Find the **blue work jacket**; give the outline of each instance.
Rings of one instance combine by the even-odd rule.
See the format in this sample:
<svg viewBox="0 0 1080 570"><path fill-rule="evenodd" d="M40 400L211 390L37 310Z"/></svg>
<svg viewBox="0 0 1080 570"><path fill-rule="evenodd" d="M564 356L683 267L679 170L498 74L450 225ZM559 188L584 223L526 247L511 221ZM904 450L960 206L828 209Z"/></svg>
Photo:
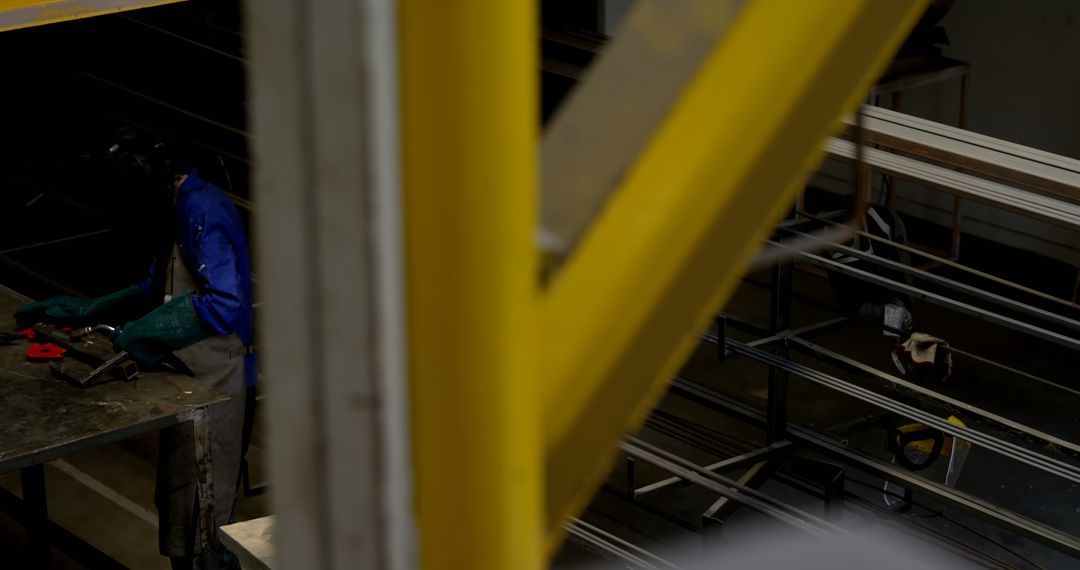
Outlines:
<svg viewBox="0 0 1080 570"><path fill-rule="evenodd" d="M224 191L199 177L197 170L192 170L178 189L175 208L175 234L182 261L199 284L200 294L193 296L193 305L197 316L206 328L221 335L236 333L246 346L253 346L253 303L250 261L243 223L233 203ZM162 302L164 291L164 272L156 259L150 269L149 276L140 286L143 294L156 303ZM245 378L247 386L253 386L256 380L255 354L249 354L245 357Z"/></svg>

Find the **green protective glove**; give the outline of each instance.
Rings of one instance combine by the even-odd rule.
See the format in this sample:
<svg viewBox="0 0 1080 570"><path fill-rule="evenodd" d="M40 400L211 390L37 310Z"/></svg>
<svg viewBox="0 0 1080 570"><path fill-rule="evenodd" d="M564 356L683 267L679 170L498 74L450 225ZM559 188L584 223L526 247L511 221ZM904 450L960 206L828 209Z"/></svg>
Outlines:
<svg viewBox="0 0 1080 570"><path fill-rule="evenodd" d="M43 321L64 324L88 324L87 321L99 321L94 324L105 322L113 322L140 316L150 309L149 304L138 286L133 286L93 299L80 299L72 297L61 296L26 305L16 310L15 315L17 323L28 325Z"/></svg>
<svg viewBox="0 0 1080 570"><path fill-rule="evenodd" d="M214 335L203 326L196 314L192 300L192 292L188 291L135 321L128 323L121 328L113 343L115 349L127 351L138 364L148 366L156 364L173 351L185 348Z"/></svg>
<svg viewBox="0 0 1080 570"><path fill-rule="evenodd" d="M70 320L77 316L91 300L64 296L57 296L52 298L22 306L15 311L15 319L21 326L49 320L49 313L51 312L63 319Z"/></svg>

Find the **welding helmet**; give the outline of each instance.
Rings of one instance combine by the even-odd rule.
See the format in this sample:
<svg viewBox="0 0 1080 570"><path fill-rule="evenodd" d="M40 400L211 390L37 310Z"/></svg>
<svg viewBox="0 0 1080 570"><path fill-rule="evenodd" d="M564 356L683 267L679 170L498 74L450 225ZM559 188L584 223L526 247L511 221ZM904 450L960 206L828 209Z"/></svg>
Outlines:
<svg viewBox="0 0 1080 570"><path fill-rule="evenodd" d="M179 177L190 172L191 167L172 146L159 139L145 137L126 129L119 132L106 149L106 158L124 176L142 180L144 184L167 189L173 188Z"/></svg>

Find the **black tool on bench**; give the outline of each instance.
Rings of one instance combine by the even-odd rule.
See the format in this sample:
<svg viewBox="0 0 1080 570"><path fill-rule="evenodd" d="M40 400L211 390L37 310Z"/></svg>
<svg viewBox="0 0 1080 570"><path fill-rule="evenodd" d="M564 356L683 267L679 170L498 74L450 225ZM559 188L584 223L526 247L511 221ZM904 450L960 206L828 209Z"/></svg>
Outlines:
<svg viewBox="0 0 1080 570"><path fill-rule="evenodd" d="M105 325L81 328L65 333L40 323L33 327L35 334L67 350L66 356L71 357L74 361L50 362L50 371L56 376L82 387L90 386L110 376L125 380L133 380L138 374L138 367L125 351L115 352L107 338L93 333L113 333L115 328Z"/></svg>

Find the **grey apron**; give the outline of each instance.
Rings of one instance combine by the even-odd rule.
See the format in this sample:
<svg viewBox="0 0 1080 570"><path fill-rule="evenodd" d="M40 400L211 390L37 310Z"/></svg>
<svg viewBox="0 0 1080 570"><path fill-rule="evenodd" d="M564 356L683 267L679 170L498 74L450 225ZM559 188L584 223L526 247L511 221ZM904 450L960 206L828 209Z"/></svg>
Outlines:
<svg viewBox="0 0 1080 570"><path fill-rule="evenodd" d="M215 523L219 526L229 524L235 502L241 457L241 444L245 406L244 342L235 334L214 336L174 353L191 371L198 382L230 398L227 402L211 407L209 412ZM155 501L159 514L159 546L161 554L172 557L187 556L198 553L198 523L193 429L189 422L161 430ZM166 301L188 290L201 291L183 262L178 247L174 245L169 259L163 260Z"/></svg>

